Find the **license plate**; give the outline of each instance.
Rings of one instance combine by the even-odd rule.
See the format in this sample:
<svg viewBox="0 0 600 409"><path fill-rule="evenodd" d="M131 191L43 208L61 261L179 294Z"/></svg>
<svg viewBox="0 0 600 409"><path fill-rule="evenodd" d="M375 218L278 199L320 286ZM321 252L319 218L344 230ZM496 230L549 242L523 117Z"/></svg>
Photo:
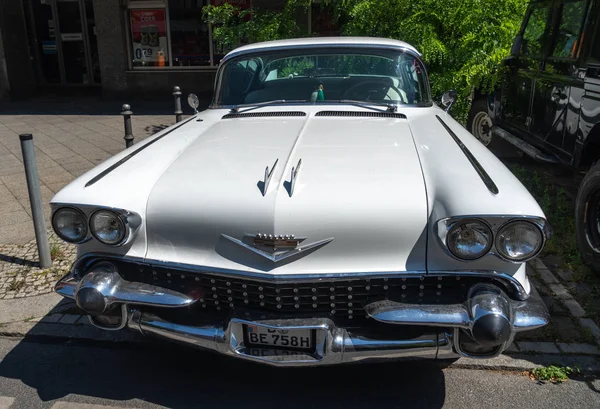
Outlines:
<svg viewBox="0 0 600 409"><path fill-rule="evenodd" d="M313 338L313 329L277 329L256 325L245 325L246 343L252 346L256 346L271 347L281 349L289 349L310 350L314 349Z"/></svg>

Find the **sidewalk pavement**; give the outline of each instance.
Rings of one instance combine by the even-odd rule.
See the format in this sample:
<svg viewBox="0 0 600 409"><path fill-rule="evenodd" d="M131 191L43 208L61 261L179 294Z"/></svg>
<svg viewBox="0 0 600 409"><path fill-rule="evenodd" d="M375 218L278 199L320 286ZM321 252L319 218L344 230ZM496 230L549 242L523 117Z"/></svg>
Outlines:
<svg viewBox="0 0 600 409"><path fill-rule="evenodd" d="M33 133L42 195L46 219L50 214L49 202L55 193L74 179L110 157L124 149L123 118L120 114L122 101L109 102L87 98L74 101L67 99L45 100L34 100L25 102L0 104L0 254L4 253L1 245L22 245L32 240L34 235L31 213L19 139L18 134ZM174 123L173 102L165 97L164 103L139 102L137 111L135 102L130 103L134 114L132 121L135 143ZM50 228L49 219L46 226Z"/></svg>

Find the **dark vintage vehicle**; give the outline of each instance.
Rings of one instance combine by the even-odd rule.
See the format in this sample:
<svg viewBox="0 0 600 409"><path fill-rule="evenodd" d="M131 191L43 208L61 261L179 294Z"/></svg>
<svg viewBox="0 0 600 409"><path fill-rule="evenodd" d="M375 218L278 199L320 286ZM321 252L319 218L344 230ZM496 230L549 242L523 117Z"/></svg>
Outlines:
<svg viewBox="0 0 600 409"><path fill-rule="evenodd" d="M483 143L492 149L507 141L528 155L542 162L562 164L587 173L579 188L576 204L577 241L585 261L595 270L600 271L600 69L600 0L548 0L530 2L521 29L514 42L510 55L505 61L504 79L493 95L482 95L476 92L468 122L468 129Z"/></svg>

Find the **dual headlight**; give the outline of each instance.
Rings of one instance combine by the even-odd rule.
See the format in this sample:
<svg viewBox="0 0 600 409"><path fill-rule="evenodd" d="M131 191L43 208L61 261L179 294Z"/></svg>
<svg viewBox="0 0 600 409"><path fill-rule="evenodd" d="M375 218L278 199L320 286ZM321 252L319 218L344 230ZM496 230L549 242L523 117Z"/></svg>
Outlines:
<svg viewBox="0 0 600 409"><path fill-rule="evenodd" d="M522 220L511 221L501 226L494 234L489 226L483 221L475 219L454 222L449 229L446 236L446 245L449 251L456 257L463 260L474 260L482 257L494 247L497 255L506 260L514 262L521 262L531 259L541 251L544 243L544 236L542 230L534 223Z"/></svg>
<svg viewBox="0 0 600 409"><path fill-rule="evenodd" d="M127 228L125 220L116 212L109 210L98 210L91 214L89 221L84 213L77 209L68 207L64 207L57 210L54 214L52 220L53 228L59 237L68 242L75 243L80 243L86 240L90 233L99 241L104 244L111 245L117 245L121 244L125 241L127 234Z"/></svg>

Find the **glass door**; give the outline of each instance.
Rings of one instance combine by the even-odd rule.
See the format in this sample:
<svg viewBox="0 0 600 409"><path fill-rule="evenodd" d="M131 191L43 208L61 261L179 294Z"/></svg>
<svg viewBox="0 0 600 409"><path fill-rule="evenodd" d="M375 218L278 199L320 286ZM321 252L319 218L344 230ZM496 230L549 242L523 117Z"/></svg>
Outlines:
<svg viewBox="0 0 600 409"><path fill-rule="evenodd" d="M64 74L64 81L69 84L90 84L87 50L84 33L84 21L80 1L78 0L56 0L56 9L60 33L59 41L61 42L62 58Z"/></svg>

